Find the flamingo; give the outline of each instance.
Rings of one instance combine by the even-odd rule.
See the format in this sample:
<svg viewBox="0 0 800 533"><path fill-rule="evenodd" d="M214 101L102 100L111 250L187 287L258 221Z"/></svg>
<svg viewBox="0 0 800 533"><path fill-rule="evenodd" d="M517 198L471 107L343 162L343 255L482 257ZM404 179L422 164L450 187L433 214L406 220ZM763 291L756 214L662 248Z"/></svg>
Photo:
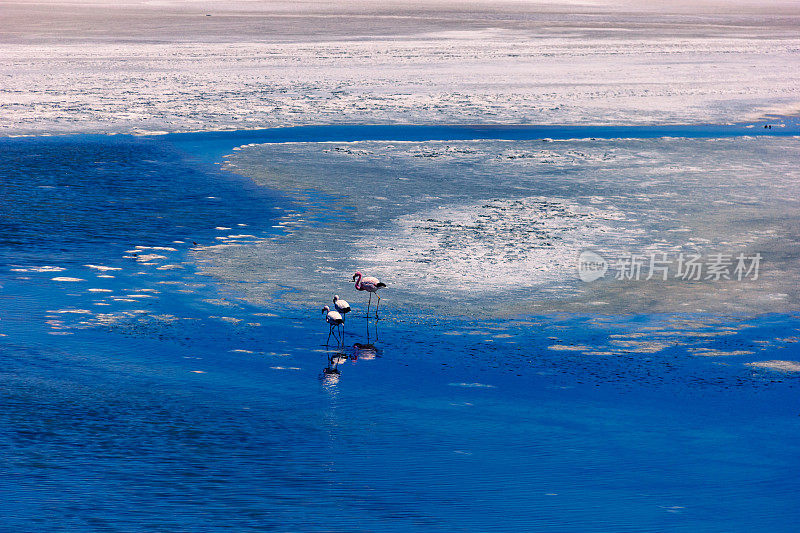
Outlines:
<svg viewBox="0 0 800 533"><path fill-rule="evenodd" d="M326 342L326 347L328 343L332 333L337 340L337 341L342 342L339 338L334 332L334 327L340 326L343 322L343 319L340 313L336 311L331 311L327 305L322 308L322 313L324 313L326 321L330 326L328 338Z"/></svg>
<svg viewBox="0 0 800 533"><path fill-rule="evenodd" d="M346 314L350 312L351 308L348 302L340 298L339 295L335 295L333 299L334 306L335 310L341 314L343 321L347 320L346 319Z"/></svg>
<svg viewBox="0 0 800 533"><path fill-rule="evenodd" d="M387 286L374 277L362 277L361 272L356 272L351 280L355 282L355 289L359 291L366 291L370 293L368 305L367 316L369 316L369 310L371 303L371 297L372 293L375 293L378 300L376 306L376 313L375 318L378 318L378 309L381 298L377 295L377 291L382 288Z"/></svg>

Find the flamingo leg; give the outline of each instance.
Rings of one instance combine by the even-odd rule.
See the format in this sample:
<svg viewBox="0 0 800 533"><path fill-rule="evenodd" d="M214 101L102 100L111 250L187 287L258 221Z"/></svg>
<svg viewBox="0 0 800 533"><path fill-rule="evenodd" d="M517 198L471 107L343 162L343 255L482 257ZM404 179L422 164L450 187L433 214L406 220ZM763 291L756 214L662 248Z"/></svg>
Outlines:
<svg viewBox="0 0 800 533"><path fill-rule="evenodd" d="M376 294L377 299L376 308L376 313L375 318L379 318L378 314L378 310L381 298Z"/></svg>
<svg viewBox="0 0 800 533"><path fill-rule="evenodd" d="M333 333L333 327L331 324L329 328L329 333L328 337L326 341L326 346L328 346L331 334Z"/></svg>
<svg viewBox="0 0 800 533"><path fill-rule="evenodd" d="M369 317L369 312L371 303L371 299L372 293L369 293L369 299L368 304L367 317Z"/></svg>

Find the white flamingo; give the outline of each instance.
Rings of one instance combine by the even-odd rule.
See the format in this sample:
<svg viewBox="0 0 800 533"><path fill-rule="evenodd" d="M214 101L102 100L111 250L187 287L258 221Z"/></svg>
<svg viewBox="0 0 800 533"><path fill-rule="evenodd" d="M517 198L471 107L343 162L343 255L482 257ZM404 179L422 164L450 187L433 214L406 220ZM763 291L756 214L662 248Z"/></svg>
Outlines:
<svg viewBox="0 0 800 533"><path fill-rule="evenodd" d="M340 298L339 295L335 295L333 299L334 306L335 310L341 314L343 321L346 321L346 314L350 312L351 308L348 302Z"/></svg>
<svg viewBox="0 0 800 533"><path fill-rule="evenodd" d="M371 303L371 299L372 293L375 293L378 300L376 304L376 313L375 318L378 318L378 309L381 298L377 295L377 291L382 288L387 286L374 277L362 277L361 272L356 272L353 276L352 281L354 281L356 290L361 291L366 291L370 293L368 305L367 316L369 316L369 311Z"/></svg>
<svg viewBox="0 0 800 533"><path fill-rule="evenodd" d="M326 321L330 327L329 331L329 335L326 341L326 347L329 341L331 334L334 334L334 336L341 344L341 339L334 332L334 328L343 324L343 319L340 313L336 311L331 311L327 305L322 308L322 313L324 313Z"/></svg>

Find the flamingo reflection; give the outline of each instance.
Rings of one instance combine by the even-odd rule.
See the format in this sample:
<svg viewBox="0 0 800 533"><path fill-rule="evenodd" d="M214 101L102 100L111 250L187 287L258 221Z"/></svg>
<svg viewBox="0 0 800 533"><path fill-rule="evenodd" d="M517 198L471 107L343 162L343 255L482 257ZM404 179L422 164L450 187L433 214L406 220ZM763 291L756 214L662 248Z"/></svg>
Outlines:
<svg viewBox="0 0 800 533"><path fill-rule="evenodd" d="M327 353L327 365L322 371L320 378L327 384L333 384L338 383L341 372L337 367L342 363L347 360L347 355L342 352Z"/></svg>
<svg viewBox="0 0 800 533"><path fill-rule="evenodd" d="M376 348L374 344L370 344L354 343L352 350L351 358L355 361L356 360L371 360L379 357L378 352L378 348Z"/></svg>
<svg viewBox="0 0 800 533"><path fill-rule="evenodd" d="M376 346L377 338L377 320L372 324L367 321L366 342L355 342L351 347L346 349L340 348L327 352L326 357L327 363L319 378L328 385L338 383L341 375L340 366L346 363L348 360L354 363L359 360L368 361L381 357L381 349Z"/></svg>

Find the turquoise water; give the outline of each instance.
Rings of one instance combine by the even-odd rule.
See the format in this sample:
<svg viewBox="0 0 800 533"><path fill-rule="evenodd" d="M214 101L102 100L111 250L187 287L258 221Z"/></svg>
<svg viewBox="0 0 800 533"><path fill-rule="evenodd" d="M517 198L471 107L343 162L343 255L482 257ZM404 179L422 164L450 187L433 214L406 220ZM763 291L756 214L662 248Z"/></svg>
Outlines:
<svg viewBox="0 0 800 533"><path fill-rule="evenodd" d="M0 252L1 458L0 503L5 531L210 531L750 531L759 527L791 532L797 519L798 416L797 375L745 364L757 360L799 361L797 314L781 302L759 313L640 312L454 313L407 305L414 295L393 296L390 278L381 321L364 318L364 296L331 274L328 283L353 304L343 347L325 346L326 331L316 290L286 286L289 297L277 297L257 279L232 280L225 264L248 260L267 273L273 267L262 250L307 226L283 226L289 210L303 218L317 205L335 205L335 197L311 187L297 192L261 184L213 165L236 145L265 141L261 134L241 132L140 138L86 136L2 140L2 248ZM335 237L338 226L321 215L309 219ZM402 137L407 133L386 127L380 135Z"/></svg>
<svg viewBox="0 0 800 533"><path fill-rule="evenodd" d="M377 141L417 141L491 139L523 140L542 139L596 139L677 137L694 138L719 138L749 136L770 137L797 136L800 132L800 121L795 117L771 117L767 124L753 124L703 125L597 126L534 125L517 126L467 125L323 125L284 127L254 130L192 132L186 133L172 133L155 137L185 149L197 157L202 157L209 161L216 161L234 147L249 143L334 142Z"/></svg>

